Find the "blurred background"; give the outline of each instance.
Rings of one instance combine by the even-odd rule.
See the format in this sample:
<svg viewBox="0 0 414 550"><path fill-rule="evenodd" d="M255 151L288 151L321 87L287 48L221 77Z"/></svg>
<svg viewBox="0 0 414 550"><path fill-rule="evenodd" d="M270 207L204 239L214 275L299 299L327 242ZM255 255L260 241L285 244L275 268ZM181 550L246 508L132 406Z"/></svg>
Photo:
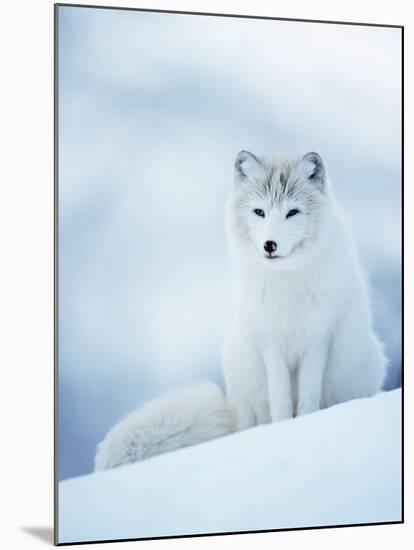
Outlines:
<svg viewBox="0 0 414 550"><path fill-rule="evenodd" d="M65 7L59 7L59 476L63 479L92 471L95 446L118 420L145 401L169 389L208 377L223 386L220 355L231 286L223 223L224 206L231 187L234 157L241 148L260 154L320 152L328 165L336 195L358 244L361 260L371 281L375 327L384 342L390 364L386 389L401 385L401 48L400 29Z"/></svg>

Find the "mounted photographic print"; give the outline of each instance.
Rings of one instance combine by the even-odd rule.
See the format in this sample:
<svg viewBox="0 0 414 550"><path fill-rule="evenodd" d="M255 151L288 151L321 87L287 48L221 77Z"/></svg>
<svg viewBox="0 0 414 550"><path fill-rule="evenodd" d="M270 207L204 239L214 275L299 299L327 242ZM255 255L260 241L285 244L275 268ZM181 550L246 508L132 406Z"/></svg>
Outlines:
<svg viewBox="0 0 414 550"><path fill-rule="evenodd" d="M58 544L258 532L402 522L402 147L402 83L403 27L395 26L115 8L59 4L55 6L56 327L55 396L55 537Z"/></svg>

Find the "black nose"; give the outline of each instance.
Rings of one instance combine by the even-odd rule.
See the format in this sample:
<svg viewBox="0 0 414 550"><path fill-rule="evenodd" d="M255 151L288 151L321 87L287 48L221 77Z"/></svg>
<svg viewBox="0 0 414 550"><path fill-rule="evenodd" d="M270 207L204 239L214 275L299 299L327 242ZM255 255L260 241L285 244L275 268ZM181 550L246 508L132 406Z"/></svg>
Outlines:
<svg viewBox="0 0 414 550"><path fill-rule="evenodd" d="M269 253L276 251L277 247L277 245L275 241L266 241L264 245L264 250Z"/></svg>

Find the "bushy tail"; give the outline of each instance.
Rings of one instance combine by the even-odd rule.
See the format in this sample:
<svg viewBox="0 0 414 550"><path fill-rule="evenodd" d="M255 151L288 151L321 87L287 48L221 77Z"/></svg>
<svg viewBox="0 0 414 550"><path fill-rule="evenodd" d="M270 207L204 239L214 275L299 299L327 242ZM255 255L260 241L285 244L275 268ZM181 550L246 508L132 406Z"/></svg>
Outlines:
<svg viewBox="0 0 414 550"><path fill-rule="evenodd" d="M234 431L231 412L225 398L219 387L213 383L208 382L169 393L146 404L126 417L111 429L102 442L98 445L95 460L95 471L105 470L133 462L223 436Z"/></svg>

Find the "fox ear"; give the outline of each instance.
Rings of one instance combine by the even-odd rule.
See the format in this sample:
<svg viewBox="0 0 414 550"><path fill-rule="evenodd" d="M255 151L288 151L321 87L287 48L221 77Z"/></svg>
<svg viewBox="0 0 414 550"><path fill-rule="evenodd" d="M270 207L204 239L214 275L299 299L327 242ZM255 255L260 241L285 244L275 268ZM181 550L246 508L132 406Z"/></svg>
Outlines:
<svg viewBox="0 0 414 550"><path fill-rule="evenodd" d="M324 163L321 157L318 153L314 152L310 152L304 155L301 162L303 163L305 172L309 182L317 186L323 193L325 185L325 180L326 172Z"/></svg>
<svg viewBox="0 0 414 550"><path fill-rule="evenodd" d="M255 175L259 171L261 164L260 160L254 155L248 151L242 150L238 154L235 160L235 181L244 181Z"/></svg>

